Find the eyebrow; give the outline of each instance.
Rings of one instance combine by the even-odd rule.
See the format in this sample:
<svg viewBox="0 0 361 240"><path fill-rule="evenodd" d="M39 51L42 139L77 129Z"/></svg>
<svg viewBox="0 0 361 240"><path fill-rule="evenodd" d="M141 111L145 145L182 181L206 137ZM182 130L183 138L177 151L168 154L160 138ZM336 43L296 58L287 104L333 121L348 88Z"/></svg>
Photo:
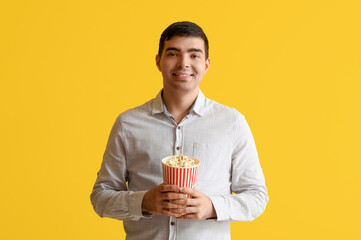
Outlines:
<svg viewBox="0 0 361 240"><path fill-rule="evenodd" d="M200 49L198 48L191 48L186 52L198 52L202 53L204 52ZM168 51L173 51L171 50L175 51L180 52L180 49L174 47L170 47L165 50L166 52Z"/></svg>

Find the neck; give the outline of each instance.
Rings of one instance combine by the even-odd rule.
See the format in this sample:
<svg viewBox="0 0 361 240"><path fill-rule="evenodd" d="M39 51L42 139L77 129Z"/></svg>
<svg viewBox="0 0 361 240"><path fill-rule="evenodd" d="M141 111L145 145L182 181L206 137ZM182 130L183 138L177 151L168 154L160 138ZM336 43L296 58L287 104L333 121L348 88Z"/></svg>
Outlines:
<svg viewBox="0 0 361 240"><path fill-rule="evenodd" d="M180 123L182 119L186 116L188 112L194 103L198 95L199 89L194 90L196 91L188 92L181 92L183 93L168 91L170 90L163 89L163 99L164 103L166 106L168 111L176 121L178 123Z"/></svg>

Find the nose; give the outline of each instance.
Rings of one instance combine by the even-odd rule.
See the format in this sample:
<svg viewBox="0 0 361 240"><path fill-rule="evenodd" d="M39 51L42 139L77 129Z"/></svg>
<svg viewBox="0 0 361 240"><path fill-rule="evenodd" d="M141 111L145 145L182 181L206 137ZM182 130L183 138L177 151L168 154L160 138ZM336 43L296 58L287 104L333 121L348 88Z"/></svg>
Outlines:
<svg viewBox="0 0 361 240"><path fill-rule="evenodd" d="M187 56L180 56L178 60L177 67L180 69L187 68L191 67L190 66L189 60Z"/></svg>

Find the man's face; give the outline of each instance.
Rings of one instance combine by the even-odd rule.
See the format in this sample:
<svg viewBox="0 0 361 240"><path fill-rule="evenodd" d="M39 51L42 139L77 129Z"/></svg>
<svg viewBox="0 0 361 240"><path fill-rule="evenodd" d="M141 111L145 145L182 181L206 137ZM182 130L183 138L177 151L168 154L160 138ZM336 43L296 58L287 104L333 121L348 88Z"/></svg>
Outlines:
<svg viewBox="0 0 361 240"><path fill-rule="evenodd" d="M204 40L198 37L176 36L165 42L162 56L156 55L156 64L163 76L163 84L165 89L187 91L198 89L200 82L210 66L210 59L205 59L205 55Z"/></svg>

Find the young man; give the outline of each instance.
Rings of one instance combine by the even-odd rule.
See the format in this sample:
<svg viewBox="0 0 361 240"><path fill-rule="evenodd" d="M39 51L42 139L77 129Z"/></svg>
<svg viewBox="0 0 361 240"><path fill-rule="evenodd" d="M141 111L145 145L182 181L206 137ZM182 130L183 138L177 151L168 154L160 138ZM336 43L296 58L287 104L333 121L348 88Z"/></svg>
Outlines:
<svg viewBox="0 0 361 240"><path fill-rule="evenodd" d="M176 22L169 26L162 34L156 59L156 64L163 77L163 89L156 97L143 105L125 112L118 117L111 131L101 168L90 198L96 212L102 217L107 217L123 220L127 239L230 239L230 221L250 221L258 217L264 210L268 201L267 189L252 135L244 116L234 109L224 106L206 98L199 88L199 84L210 65L208 54L208 40L202 29L196 24L189 22ZM182 154L201 160L195 189L183 188L162 183L161 159L167 156ZM186 194L190 194L193 198L185 198Z"/></svg>

